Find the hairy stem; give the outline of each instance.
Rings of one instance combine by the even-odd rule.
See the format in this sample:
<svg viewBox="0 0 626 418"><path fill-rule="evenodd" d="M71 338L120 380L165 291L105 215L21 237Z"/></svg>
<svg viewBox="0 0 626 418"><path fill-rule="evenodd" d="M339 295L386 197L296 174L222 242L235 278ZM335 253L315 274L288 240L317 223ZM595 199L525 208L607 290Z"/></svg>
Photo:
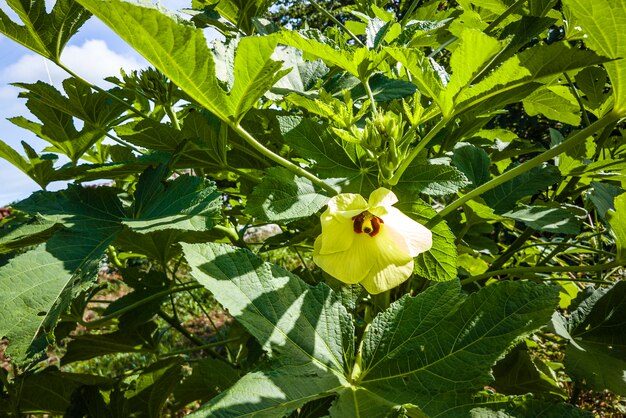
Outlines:
<svg viewBox="0 0 626 418"><path fill-rule="evenodd" d="M317 186L326 191L332 196L336 195L337 191L332 187L314 175L309 172L268 149L259 142L239 124L232 124L231 128L256 150L261 154L266 157L282 166L293 173L308 179Z"/></svg>

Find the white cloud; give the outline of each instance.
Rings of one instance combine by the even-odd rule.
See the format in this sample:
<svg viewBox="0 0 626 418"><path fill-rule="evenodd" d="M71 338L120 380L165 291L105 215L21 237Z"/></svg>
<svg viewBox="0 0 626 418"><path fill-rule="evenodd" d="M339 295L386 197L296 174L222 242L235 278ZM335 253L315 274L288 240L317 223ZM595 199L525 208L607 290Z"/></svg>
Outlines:
<svg viewBox="0 0 626 418"><path fill-rule="evenodd" d="M66 47L62 53L61 60L67 67L82 77L95 84L103 86L108 84L102 80L108 76L117 76L121 67L127 71L136 70L146 66L145 61L136 55L128 53L120 54L110 49L104 40L96 39L87 40L80 46L71 45ZM57 85L64 79L70 77L66 72L41 56L34 54L29 54L24 56L15 63L4 69L0 74L0 83L5 83L18 81L23 82L33 82L40 80Z"/></svg>

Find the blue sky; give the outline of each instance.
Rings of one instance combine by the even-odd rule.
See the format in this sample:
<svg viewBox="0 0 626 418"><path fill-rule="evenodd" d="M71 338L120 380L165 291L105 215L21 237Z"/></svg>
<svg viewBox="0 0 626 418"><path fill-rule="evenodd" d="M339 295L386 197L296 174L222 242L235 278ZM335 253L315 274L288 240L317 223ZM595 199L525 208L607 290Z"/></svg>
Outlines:
<svg viewBox="0 0 626 418"><path fill-rule="evenodd" d="M0 138L23 155L23 150L19 141L26 140L38 153L48 144L31 133L12 124L6 118L22 115L32 120L36 120L28 111L24 104L26 100L16 98L20 90L9 83L20 82L32 83L41 80L60 88L61 81L69 76L54 64L48 61L0 33ZM119 69L123 68L127 71L146 67L147 63L113 32L93 16L68 43L62 56L62 61L71 69L92 83L108 88L113 87L102 78L112 75L119 75ZM23 173L0 157L0 171L2 178L0 185L0 206L28 197L34 191L39 190L39 186ZM162 0L161 4L169 9L174 10L189 7L191 1L181 0ZM5 2L0 2L0 7L16 21L17 19ZM57 182L49 185L48 190L64 189L65 184ZM52 4L50 0L45 1Z"/></svg>

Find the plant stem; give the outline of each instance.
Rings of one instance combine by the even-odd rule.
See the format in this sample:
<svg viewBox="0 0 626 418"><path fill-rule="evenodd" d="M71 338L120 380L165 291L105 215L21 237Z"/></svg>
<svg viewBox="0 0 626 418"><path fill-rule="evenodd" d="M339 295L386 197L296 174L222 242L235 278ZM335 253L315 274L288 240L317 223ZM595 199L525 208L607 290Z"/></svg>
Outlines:
<svg viewBox="0 0 626 418"><path fill-rule="evenodd" d="M241 238L238 234L236 230L233 228L231 228L221 225L218 224L213 226L213 229L215 229L219 231L224 233L229 239L232 243L237 245L241 243Z"/></svg>
<svg viewBox="0 0 626 418"><path fill-rule="evenodd" d="M543 266L521 267L498 270L491 271L478 275L470 277L461 281L463 285L475 282L487 278L500 275L506 275L530 273L542 273L565 272L594 272L606 270L620 265L616 260L608 263L591 266Z"/></svg>
<svg viewBox="0 0 626 418"><path fill-rule="evenodd" d="M583 122L585 126L589 126L591 123L589 119L580 95L578 90L575 86L570 77L565 71L563 74L569 85L570 90L573 94L578 104L580 109Z"/></svg>
<svg viewBox="0 0 626 418"><path fill-rule="evenodd" d="M362 84L363 84L368 96L370 101L370 105L372 110L372 113L375 117L378 113L373 93L369 84L369 78L365 80L361 80Z"/></svg>
<svg viewBox="0 0 626 418"><path fill-rule="evenodd" d="M353 33L341 22L331 13L318 4L313 0L310 1L312 6L325 15L332 21L345 31L361 48L365 46L357 36Z"/></svg>
<svg viewBox="0 0 626 418"><path fill-rule="evenodd" d="M431 228L449 214L467 202L496 187L532 169L579 144L596 132L616 122L620 117L614 113L610 113L582 130L573 135L557 146L525 162L480 186L463 196L457 199L450 204L429 221L427 227Z"/></svg>
<svg viewBox="0 0 626 418"><path fill-rule="evenodd" d="M180 324L175 318L170 316L162 310L160 310L156 313L171 326L178 331L189 340L195 344L196 346L200 346L205 345L203 341L191 333L186 329L180 325Z"/></svg>
<svg viewBox="0 0 626 418"><path fill-rule="evenodd" d="M447 118L442 118L415 147L411 151L411 152L402 162L388 183L392 186L396 185L405 171L412 162L419 154L438 133L448 123L449 119Z"/></svg>
<svg viewBox="0 0 626 418"><path fill-rule="evenodd" d="M231 128L256 150L264 156L279 164L293 173L300 176L307 178L317 186L328 192L332 196L336 195L337 191L332 187L314 175L277 154L268 149L259 142L239 124L231 124Z"/></svg>

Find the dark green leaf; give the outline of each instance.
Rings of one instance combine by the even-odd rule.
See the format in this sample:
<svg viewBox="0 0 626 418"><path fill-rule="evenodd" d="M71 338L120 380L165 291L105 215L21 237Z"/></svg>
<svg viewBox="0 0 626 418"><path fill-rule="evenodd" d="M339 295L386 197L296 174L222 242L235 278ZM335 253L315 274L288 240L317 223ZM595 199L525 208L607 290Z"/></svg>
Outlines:
<svg viewBox="0 0 626 418"><path fill-rule="evenodd" d="M428 195L439 196L456 193L460 189L469 183L465 175L452 166L433 164L412 164L404 173L397 185L399 192L404 195L413 196L422 193Z"/></svg>
<svg viewBox="0 0 626 418"><path fill-rule="evenodd" d="M182 371L182 360L179 358L170 358L172 359L161 360L144 369L135 382L135 386L134 390L129 390L124 394L128 401L129 409L133 411L138 412L142 415L152 417L160 417L163 413L163 408L167 399L183 376Z"/></svg>
<svg viewBox="0 0 626 418"><path fill-rule="evenodd" d="M157 169L148 168L140 177L135 194L135 201L132 218L123 220L123 224L140 233L146 233L170 229L175 229L189 231L203 231L209 229L213 226L213 220L218 216L221 205L220 195L212 182L195 176L183 175L169 182L164 182L164 175L165 165Z"/></svg>
<svg viewBox="0 0 626 418"><path fill-rule="evenodd" d="M0 229L0 254L12 251L16 249L39 244L46 241L59 229L59 225L55 222L51 222L40 216L35 216L27 222L13 227L11 223L5 225L3 229Z"/></svg>
<svg viewBox="0 0 626 418"><path fill-rule="evenodd" d="M567 372L577 380L584 381L591 389L600 390L608 389L618 394L626 395L626 325L623 320L626 316L626 282L618 282L609 289L597 289L577 306L567 321L559 315L552 320L564 327L568 330L563 336L570 340L566 353L565 363Z"/></svg>
<svg viewBox="0 0 626 418"><path fill-rule="evenodd" d="M539 231L574 235L580 233L580 226L574 215L568 210L558 207L554 207L535 205L531 206L521 205L507 212L501 213L501 216L511 218L524 223L527 226Z"/></svg>
<svg viewBox="0 0 626 418"><path fill-rule="evenodd" d="M458 280L435 285L414 298L405 296L391 305L389 309L375 318L364 337L362 357L362 372L359 378L361 386L391 403L399 405L409 403L416 405L430 416L437 416L438 410L429 404L441 394L457 394L461 400L463 392L479 391L492 380L490 372L491 367L516 339L541 327L549 318L558 301L558 288L519 282L505 282L486 287L479 292L466 296L461 293Z"/></svg>
<svg viewBox="0 0 626 418"><path fill-rule="evenodd" d="M60 361L65 365L77 361L85 360L104 355L118 353L143 352L150 352L155 349L156 343L152 334L157 328L152 322L149 326L145 326L137 329L116 331L111 333L101 334L87 334L74 337L67 345L67 350Z"/></svg>
<svg viewBox="0 0 626 418"><path fill-rule="evenodd" d="M483 195L485 202L498 214L505 212L514 208L517 201L524 197L532 195L545 189L560 180L561 177L557 168L551 165L542 165L544 166L534 168L490 190Z"/></svg>
<svg viewBox="0 0 626 418"><path fill-rule="evenodd" d="M106 378L100 376L74 373L66 373L50 368L40 373L28 373L18 377L14 383L20 394L19 403L20 412L27 414L40 414L44 412L55 415L63 415L71 404L75 391L85 387L99 387L106 390L111 388L113 382Z"/></svg>
<svg viewBox="0 0 626 418"><path fill-rule="evenodd" d="M40 187L45 188L49 183L55 179L55 171L53 167L54 163L57 159L57 155L47 154L39 156L26 142L22 141L22 145L27 155L28 161L6 143L0 140L0 156L23 172L36 182Z"/></svg>
<svg viewBox="0 0 626 418"><path fill-rule="evenodd" d="M586 196L591 200L601 218L606 219L606 214L608 210L615 210L614 203L615 198L625 192L620 188L609 183L591 182L591 188Z"/></svg>
<svg viewBox="0 0 626 418"><path fill-rule="evenodd" d="M305 118L286 116L279 116L278 120L280 124L281 131L286 143L304 157L311 160L313 171L325 178L336 178L343 179L339 184L343 192L353 192L366 194L375 189L379 183L374 173L375 167L369 163L364 163L361 159L356 148L352 143L343 147L336 142L329 132L326 126Z"/></svg>
<svg viewBox="0 0 626 418"><path fill-rule="evenodd" d="M267 170L267 174L259 185L255 187L247 201L246 213L266 221L287 223L297 219L315 214L326 204L328 197L324 194L307 179L297 176L285 169L276 167Z"/></svg>
<svg viewBox="0 0 626 418"><path fill-rule="evenodd" d="M433 281L446 281L454 279L457 275L457 248L454 235L445 221L437 223L431 230L433 242L432 248L428 251L419 255L415 260L414 268L415 274ZM436 213L429 205L418 199L414 199L403 200L396 206L406 214L425 225Z"/></svg>
<svg viewBox="0 0 626 418"><path fill-rule="evenodd" d="M489 157L484 150L468 143L460 143L455 146L452 158L452 162L467 178L471 182L470 185L474 188L479 186L489 181L490 177L489 167L491 162Z"/></svg>
<svg viewBox="0 0 626 418"><path fill-rule="evenodd" d="M175 388L173 392L174 402L176 407L181 408L193 401L197 401L206 402L220 392L225 390L234 385L240 377L238 371L226 362L220 361L210 358L205 358L193 364L192 374L181 381Z"/></svg>
<svg viewBox="0 0 626 418"><path fill-rule="evenodd" d="M527 350L518 347L510 352L496 364L493 370L495 381L491 385L500 393L511 395L517 394L522 395L528 393L532 393L538 397L542 397L547 394L565 399L566 395L563 389L558 385L556 373L538 359L531 359Z"/></svg>
<svg viewBox="0 0 626 418"><path fill-rule="evenodd" d="M369 80L369 84L376 102L386 102L411 96L416 92L416 86L409 82L395 79L391 79L381 74L374 74ZM368 96L363 85L359 82L351 91L351 96L354 100L361 99L363 100L368 98Z"/></svg>

